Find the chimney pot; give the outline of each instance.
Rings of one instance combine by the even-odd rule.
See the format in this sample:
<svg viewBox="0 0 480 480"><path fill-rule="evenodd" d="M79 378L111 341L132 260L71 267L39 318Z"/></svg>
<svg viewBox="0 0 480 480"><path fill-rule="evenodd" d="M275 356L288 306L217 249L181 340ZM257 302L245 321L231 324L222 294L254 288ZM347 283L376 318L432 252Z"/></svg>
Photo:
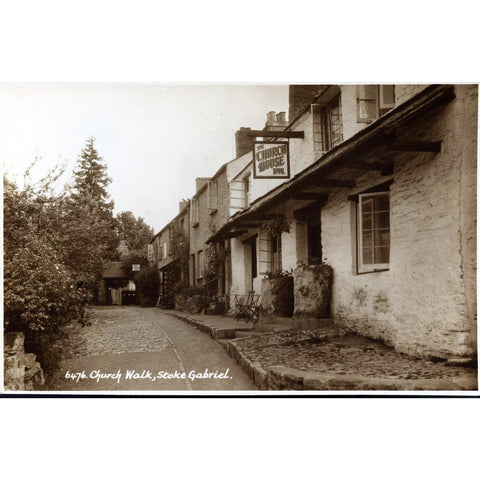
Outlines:
<svg viewBox="0 0 480 480"><path fill-rule="evenodd" d="M275 111L271 111L267 113L267 126L275 126L276 124L276 115Z"/></svg>
<svg viewBox="0 0 480 480"><path fill-rule="evenodd" d="M286 112L279 112L276 116L277 123L281 124L283 125L287 123L286 116Z"/></svg>

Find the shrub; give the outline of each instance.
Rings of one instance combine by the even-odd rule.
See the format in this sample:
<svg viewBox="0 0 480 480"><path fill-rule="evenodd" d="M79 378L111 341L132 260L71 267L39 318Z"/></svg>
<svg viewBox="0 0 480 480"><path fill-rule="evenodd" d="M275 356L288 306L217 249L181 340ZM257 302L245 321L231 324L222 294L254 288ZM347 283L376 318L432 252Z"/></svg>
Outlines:
<svg viewBox="0 0 480 480"><path fill-rule="evenodd" d="M139 297L140 306L145 307L153 307L157 303L159 288L159 274L157 268L150 266L141 269L140 272L136 273L134 277L137 289L137 293Z"/></svg>

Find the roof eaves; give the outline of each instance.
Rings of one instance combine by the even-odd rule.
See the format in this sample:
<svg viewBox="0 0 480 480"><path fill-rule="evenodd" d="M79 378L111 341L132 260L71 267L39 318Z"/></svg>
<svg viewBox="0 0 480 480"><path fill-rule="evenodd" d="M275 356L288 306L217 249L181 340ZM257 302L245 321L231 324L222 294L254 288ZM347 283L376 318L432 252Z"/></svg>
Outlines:
<svg viewBox="0 0 480 480"><path fill-rule="evenodd" d="M247 209L237 213L215 234L210 237L209 241L213 239L226 229L235 226L239 220L247 217L251 214L267 206L280 195L284 194L298 182L303 181L311 175L332 164L337 158L342 156L344 150L348 151L350 147L357 147L356 143L361 144L361 140L367 141L379 134L386 128L396 126L397 123L407 121L413 118L418 114L422 113L424 107L444 97L448 100L450 93L453 89L453 85L430 85L408 100L384 115L336 147L329 151L312 164L300 172L288 181L279 185L254 201ZM404 118L401 117L403 112Z"/></svg>

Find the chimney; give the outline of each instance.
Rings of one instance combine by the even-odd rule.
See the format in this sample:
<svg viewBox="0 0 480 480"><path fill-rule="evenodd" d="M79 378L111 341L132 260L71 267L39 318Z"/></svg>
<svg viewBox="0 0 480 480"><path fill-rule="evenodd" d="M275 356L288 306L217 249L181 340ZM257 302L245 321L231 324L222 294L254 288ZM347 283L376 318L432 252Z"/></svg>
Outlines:
<svg viewBox="0 0 480 480"><path fill-rule="evenodd" d="M286 122L284 126L284 124L278 122L279 115L281 116L282 112L277 116L275 111L271 111L267 113L267 121L265 125L264 130L273 131L279 131L283 130L286 125Z"/></svg>
<svg viewBox="0 0 480 480"><path fill-rule="evenodd" d="M251 130L250 128L246 127L242 127L236 131L235 135L236 153L236 158L237 158L253 150L253 142L254 138L250 136L247 136L247 132Z"/></svg>
<svg viewBox="0 0 480 480"><path fill-rule="evenodd" d="M208 177L197 177L195 181L196 183L196 192L197 192L211 179Z"/></svg>
<svg viewBox="0 0 480 480"><path fill-rule="evenodd" d="M306 107L312 103L314 98L324 91L329 85L289 85L289 118L291 122L297 115L301 111Z"/></svg>
<svg viewBox="0 0 480 480"><path fill-rule="evenodd" d="M288 122L286 118L286 113L284 112L279 112L276 116L277 125L286 127L288 124Z"/></svg>
<svg viewBox="0 0 480 480"><path fill-rule="evenodd" d="M189 200L182 199L179 203L179 212L180 212L189 204Z"/></svg>
<svg viewBox="0 0 480 480"><path fill-rule="evenodd" d="M267 122L265 126L266 127L272 127L276 126L276 116L275 111L271 111L267 113Z"/></svg>

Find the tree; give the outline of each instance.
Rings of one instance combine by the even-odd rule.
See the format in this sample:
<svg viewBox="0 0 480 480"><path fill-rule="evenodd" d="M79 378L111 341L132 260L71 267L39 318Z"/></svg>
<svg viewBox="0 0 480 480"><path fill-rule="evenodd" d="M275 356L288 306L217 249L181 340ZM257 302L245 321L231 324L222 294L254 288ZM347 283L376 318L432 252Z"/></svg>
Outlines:
<svg viewBox="0 0 480 480"><path fill-rule="evenodd" d="M113 210L114 202L110 200L108 193L106 189L111 181L107 174L107 167L102 158L96 150L94 139L90 137L78 160L73 179L73 184L69 189L69 194L66 200L64 217L62 221L65 230L62 237L66 265L77 275L77 284L86 287L94 296L101 276L104 262L115 258L118 239L116 232L116 222L113 216Z"/></svg>
<svg viewBox="0 0 480 480"><path fill-rule="evenodd" d="M26 348L38 355L40 361L47 372L51 372L55 367L59 359L59 352L53 347L61 333L61 327L75 320L83 322L83 309L87 299L86 290L77 287L74 274L65 264L62 237L63 230L59 228L59 221L64 215L64 201L63 194L55 197L49 189L50 177L45 178L38 189L31 186L20 189L12 182L4 177L4 327L6 331L25 331Z"/></svg>
<svg viewBox="0 0 480 480"><path fill-rule="evenodd" d="M130 254L136 254L147 257L147 246L153 235L153 229L145 223L143 218L141 217L136 218L133 213L129 211L125 211L118 214L116 218L119 238L125 241L129 250Z"/></svg>

